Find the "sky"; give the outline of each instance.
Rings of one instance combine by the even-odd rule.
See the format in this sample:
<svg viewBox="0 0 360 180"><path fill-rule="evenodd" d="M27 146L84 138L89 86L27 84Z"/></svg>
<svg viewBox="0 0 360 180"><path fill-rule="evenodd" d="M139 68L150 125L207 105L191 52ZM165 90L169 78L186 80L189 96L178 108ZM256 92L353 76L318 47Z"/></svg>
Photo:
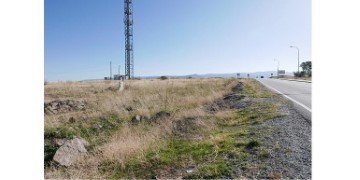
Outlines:
<svg viewBox="0 0 360 180"><path fill-rule="evenodd" d="M288 46L297 46L300 50L300 62L311 61L311 0L176 0L133 0L134 22L134 76L174 75L272 71L276 71L279 61L279 68L291 72L297 71L297 50ZM120 74L124 73L125 36L124 31L124 0L44 0L44 6L44 47L44 75L46 80L51 81L83 80L88 79L101 79L110 74L109 64L112 60L112 71L115 75L121 65Z"/></svg>

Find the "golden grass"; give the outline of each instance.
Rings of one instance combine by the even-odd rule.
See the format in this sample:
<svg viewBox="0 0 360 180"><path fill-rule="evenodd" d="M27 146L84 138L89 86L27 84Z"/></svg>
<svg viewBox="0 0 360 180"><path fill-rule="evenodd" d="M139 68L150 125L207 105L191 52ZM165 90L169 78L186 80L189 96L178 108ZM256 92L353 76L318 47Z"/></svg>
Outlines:
<svg viewBox="0 0 360 180"><path fill-rule="evenodd" d="M54 115L45 115L45 129L68 125L67 121L70 117L74 117L77 121L81 120L82 125L87 123L87 120L101 117L110 113L115 114L121 119L125 121L122 127L111 135L104 144L95 145L94 150L83 159L70 168L59 168L57 169L53 167L45 169L45 178L87 178L102 177L105 175L98 172L97 167L101 162L108 161L118 161L121 165L130 157L135 155L139 156L150 148L155 149L161 146L164 138L171 134L172 128L172 122L188 117L197 117L206 116L206 112L200 109L204 104L208 104L230 92L232 87L238 82L234 79L171 79L167 80L143 80L125 81L125 90L121 92L116 91L117 81L72 82L58 83L51 83L45 86L45 102L56 100L81 100L87 103L85 111L76 112ZM130 123L131 118L136 115L151 116L161 111L165 111L171 114L169 118L163 121L158 125L148 125L142 124L135 126ZM125 110L130 106L134 111Z"/></svg>
<svg viewBox="0 0 360 180"><path fill-rule="evenodd" d="M45 127L53 127L65 122L69 117L73 116L80 119L84 117L90 118L100 116L104 113L111 112L119 114L124 119L129 119L136 114L143 115L150 115L162 110L171 112L175 112L193 109L202 104L210 102L222 96L229 91L228 85L234 81L221 79L181 79L177 80L149 80L125 81L125 91L120 93L116 91L111 90L111 88L116 88L118 81L80 82L78 83L72 82L52 84L45 86L45 102L56 100L64 100L68 99L77 100L83 100L88 103L86 112L75 112L51 116L45 116ZM130 113L124 108L131 107L136 110Z"/></svg>

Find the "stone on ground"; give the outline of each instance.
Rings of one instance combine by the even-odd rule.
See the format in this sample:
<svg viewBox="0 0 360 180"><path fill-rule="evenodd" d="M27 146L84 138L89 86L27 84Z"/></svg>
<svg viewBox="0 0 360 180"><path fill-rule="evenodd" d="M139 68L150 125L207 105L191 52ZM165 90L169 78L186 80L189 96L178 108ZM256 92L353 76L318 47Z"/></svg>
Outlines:
<svg viewBox="0 0 360 180"><path fill-rule="evenodd" d="M84 148L90 144L84 140L79 138L74 138L76 139L68 140L56 151L53 160L61 165L66 166L66 167L70 166L77 160L78 160L81 155L87 152L86 148Z"/></svg>

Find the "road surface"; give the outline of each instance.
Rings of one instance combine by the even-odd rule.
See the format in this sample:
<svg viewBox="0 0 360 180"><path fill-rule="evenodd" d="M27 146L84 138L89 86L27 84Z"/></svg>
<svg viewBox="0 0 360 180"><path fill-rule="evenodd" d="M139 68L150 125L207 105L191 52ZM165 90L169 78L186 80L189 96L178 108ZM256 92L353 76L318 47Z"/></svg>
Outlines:
<svg viewBox="0 0 360 180"><path fill-rule="evenodd" d="M294 81L283 80L275 79L270 79L267 78L263 79L258 79L259 83L260 82L268 88L276 93L285 97L293 102L294 102L294 107L296 107L299 113L303 115L306 119L311 120L311 83Z"/></svg>

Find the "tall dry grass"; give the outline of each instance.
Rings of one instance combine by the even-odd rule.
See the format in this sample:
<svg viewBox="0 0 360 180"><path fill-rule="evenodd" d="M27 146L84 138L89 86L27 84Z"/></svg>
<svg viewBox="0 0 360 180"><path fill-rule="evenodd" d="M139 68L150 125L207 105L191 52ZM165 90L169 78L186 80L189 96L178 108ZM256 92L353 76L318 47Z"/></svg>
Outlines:
<svg viewBox="0 0 360 180"><path fill-rule="evenodd" d="M74 117L77 119L88 119L105 116L104 114L112 113L116 115L125 122L123 126L111 136L107 138L107 142L96 147L93 152L88 154L87 157L80 161L71 168L63 169L49 168L45 170L45 178L84 178L103 177L104 175L99 173L97 169L98 165L105 161L117 161L121 164L125 163L128 158L136 155L140 155L145 152L150 148L156 148L161 145L164 138L171 134L173 121L182 119L188 117L198 117L208 115L201 108L204 104L208 104L230 92L232 87L236 84L236 80L232 79L170 79L168 80L137 80L125 82L125 90L121 92L116 91L117 81L74 82L56 83L52 83L45 86L45 102L56 100L68 100L66 99L86 101L87 107L85 111L68 113L55 115L45 115L45 128L52 128L66 125L69 118ZM148 126L144 125L134 126L129 122L134 115L151 116L161 111L169 112L171 116L160 124ZM134 111L127 111L130 106Z"/></svg>

